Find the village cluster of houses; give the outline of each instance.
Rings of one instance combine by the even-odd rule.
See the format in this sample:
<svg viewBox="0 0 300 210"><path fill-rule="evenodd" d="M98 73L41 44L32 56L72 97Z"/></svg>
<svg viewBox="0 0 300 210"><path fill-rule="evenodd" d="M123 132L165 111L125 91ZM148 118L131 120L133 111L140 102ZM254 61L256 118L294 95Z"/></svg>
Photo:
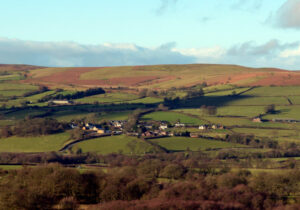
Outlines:
<svg viewBox="0 0 300 210"><path fill-rule="evenodd" d="M140 133L136 132L126 133L128 135L135 136L139 136L147 138L160 137L175 136L178 132L169 130L169 128L177 128L192 127L182 123L178 122L172 125L170 123L162 121L160 122L154 122L140 121L137 125L138 128L143 131ZM103 126L91 123L86 123L80 126L71 124L71 128L76 128L80 127L80 128L88 133L93 136L112 135L119 135L124 133L124 127L127 121L109 121L109 126L103 127ZM208 125L204 125L196 126L191 126L197 128L202 131L212 129L224 129L224 126L220 125ZM194 133L188 135L191 137L199 137Z"/></svg>
<svg viewBox="0 0 300 210"><path fill-rule="evenodd" d="M218 125L212 124L214 125L201 125L199 126L199 130L205 130L214 129L212 130L219 129L224 129L224 126L222 125Z"/></svg>
<svg viewBox="0 0 300 210"><path fill-rule="evenodd" d="M91 123L86 123L82 126L71 124L70 126L72 129L80 127L81 129L94 135L111 135L109 134L119 135L123 133L123 129L125 124L127 121L109 121L110 126L109 127L113 129L108 129L100 125Z"/></svg>

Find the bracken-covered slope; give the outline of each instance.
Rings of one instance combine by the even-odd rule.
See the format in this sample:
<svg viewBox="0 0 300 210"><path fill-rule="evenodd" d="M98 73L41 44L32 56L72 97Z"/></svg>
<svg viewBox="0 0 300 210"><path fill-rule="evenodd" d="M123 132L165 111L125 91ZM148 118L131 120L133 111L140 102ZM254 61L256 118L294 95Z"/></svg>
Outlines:
<svg viewBox="0 0 300 210"><path fill-rule="evenodd" d="M89 67L67 68L43 68L31 69L25 82L28 83L43 84L52 87L74 86L81 87L93 87L97 86L106 87L120 87L150 88L165 89L173 87L186 87L196 85L205 82L209 85L228 84L233 84L241 86L271 86L269 85L283 86L300 85L300 72L296 71L288 71L280 69L270 68L252 68L234 65L195 64L188 65L165 65L143 66L104 67Z"/></svg>

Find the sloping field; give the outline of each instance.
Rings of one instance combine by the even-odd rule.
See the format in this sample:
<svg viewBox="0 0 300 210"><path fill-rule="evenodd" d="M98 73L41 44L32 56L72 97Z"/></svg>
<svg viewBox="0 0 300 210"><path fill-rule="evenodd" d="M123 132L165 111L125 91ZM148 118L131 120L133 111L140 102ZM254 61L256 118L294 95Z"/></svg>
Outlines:
<svg viewBox="0 0 300 210"><path fill-rule="evenodd" d="M200 138L177 137L170 137L168 138L154 139L150 141L161 146L171 151L183 151L188 149L192 151L197 151L201 150L214 149L231 148L242 147L248 147L244 145L230 143L226 142L211 140L204 139Z"/></svg>
<svg viewBox="0 0 300 210"><path fill-rule="evenodd" d="M145 115L141 118L144 120L148 120L163 121L167 121L172 123L176 123L179 119L181 123L191 124L200 125L198 124L203 124L203 121L197 118L191 117L187 115L179 113L173 112L168 112L158 111L160 112L155 112L148 114Z"/></svg>
<svg viewBox="0 0 300 210"><path fill-rule="evenodd" d="M155 150L155 148L150 144L142 140L138 139L134 137L130 137L123 135L119 135L121 136L114 136L98 138L84 141L74 145L74 149L79 149L79 148L84 152L93 152L101 154L117 153L132 154L142 154L150 152Z"/></svg>
<svg viewBox="0 0 300 210"><path fill-rule="evenodd" d="M221 85L228 84L257 86L258 85L266 86L273 85L300 85L300 73L293 71L287 71L276 69L259 68L261 69L250 68L234 65L195 64L189 65L167 65L145 66L104 67L57 68L37 69L31 70L28 78L26 82L31 83L39 83L46 84L50 86L69 85L92 87L96 86L109 87L116 87L120 86L129 87L150 88L165 89L173 87L193 86L205 82L210 85Z"/></svg>
<svg viewBox="0 0 300 210"><path fill-rule="evenodd" d="M67 133L62 133L50 135L34 137L18 137L14 136L9 138L1 139L0 140L0 152L41 152L58 151L62 147L64 142L65 142L69 139L70 135L66 132Z"/></svg>

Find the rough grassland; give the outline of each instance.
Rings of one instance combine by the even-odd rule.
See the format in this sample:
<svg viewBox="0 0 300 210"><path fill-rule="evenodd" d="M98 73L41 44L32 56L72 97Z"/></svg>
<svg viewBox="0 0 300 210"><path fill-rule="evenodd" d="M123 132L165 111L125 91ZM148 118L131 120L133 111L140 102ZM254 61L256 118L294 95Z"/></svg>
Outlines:
<svg viewBox="0 0 300 210"><path fill-rule="evenodd" d="M245 147L244 145L234 144L226 142L210 140L208 140L200 138L177 137L170 137L168 138L154 139L150 141L154 143L155 143L171 151L183 151L187 149L188 148L192 151L194 151L212 149L230 148L237 147Z"/></svg>
<svg viewBox="0 0 300 210"><path fill-rule="evenodd" d="M209 85L228 85L232 84L243 85L259 85L268 86L273 84L278 85L300 85L300 74L297 72L279 70L270 68L270 69L263 68L259 69L232 65L197 64L196 64L190 65L168 65L146 66L133 66L113 67L73 68L51 68L31 70L29 76L26 81L28 83L36 83L47 84L52 87L63 86L89 87L93 86L112 87L124 86L129 87L166 89L173 87L191 86L199 84L205 81Z"/></svg>
<svg viewBox="0 0 300 210"><path fill-rule="evenodd" d="M43 152L54 151L58 151L69 138L70 137L69 133L65 132L67 133L63 133L51 135L35 137L18 137L14 136L9 138L1 139L0 140L0 152Z"/></svg>

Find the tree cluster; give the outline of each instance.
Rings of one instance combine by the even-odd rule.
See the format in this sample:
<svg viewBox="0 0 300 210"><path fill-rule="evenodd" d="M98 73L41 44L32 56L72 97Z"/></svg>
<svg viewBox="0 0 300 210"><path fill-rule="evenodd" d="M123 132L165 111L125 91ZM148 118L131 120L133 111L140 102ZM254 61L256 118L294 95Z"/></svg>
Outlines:
<svg viewBox="0 0 300 210"><path fill-rule="evenodd" d="M212 170L205 164L198 164L196 159L187 159L168 156L163 159L150 159L138 160L138 158L127 158L126 163L118 167L109 167L106 173L101 170L95 170L81 173L76 169L66 168L56 164L51 164L47 166L40 166L31 168L26 167L17 171L6 171L0 170L0 209L51 209L55 206L65 209L69 207L76 210L79 204L96 204L95 209L176 209L232 209L236 210L269 209L296 209L300 207L299 201L295 195L299 194L300 172L295 169L288 174L276 174L266 173L254 175L249 171L243 170L232 172L225 167L218 170ZM170 181L158 181L162 179Z"/></svg>
<svg viewBox="0 0 300 210"><path fill-rule="evenodd" d="M204 105L201 107L203 114L208 115L216 115L217 113L217 107L215 106L206 106Z"/></svg>
<svg viewBox="0 0 300 210"><path fill-rule="evenodd" d="M49 91L48 87L40 85L38 89L39 90L36 90L24 93L23 96L26 97L42 93L48 91Z"/></svg>
<svg viewBox="0 0 300 210"><path fill-rule="evenodd" d="M56 133L61 132L67 127L65 124L61 123L54 119L48 118L28 118L30 119L25 119L18 122L13 126L7 126L1 129L1 136L5 138L6 138L13 135L20 136L35 136L52 134Z"/></svg>
<svg viewBox="0 0 300 210"><path fill-rule="evenodd" d="M78 91L72 94L61 94L61 93L54 95L48 95L39 100L39 102L43 102L51 100L69 100L82 98L94 95L103 94L105 94L105 90L101 88L94 88L84 91Z"/></svg>

